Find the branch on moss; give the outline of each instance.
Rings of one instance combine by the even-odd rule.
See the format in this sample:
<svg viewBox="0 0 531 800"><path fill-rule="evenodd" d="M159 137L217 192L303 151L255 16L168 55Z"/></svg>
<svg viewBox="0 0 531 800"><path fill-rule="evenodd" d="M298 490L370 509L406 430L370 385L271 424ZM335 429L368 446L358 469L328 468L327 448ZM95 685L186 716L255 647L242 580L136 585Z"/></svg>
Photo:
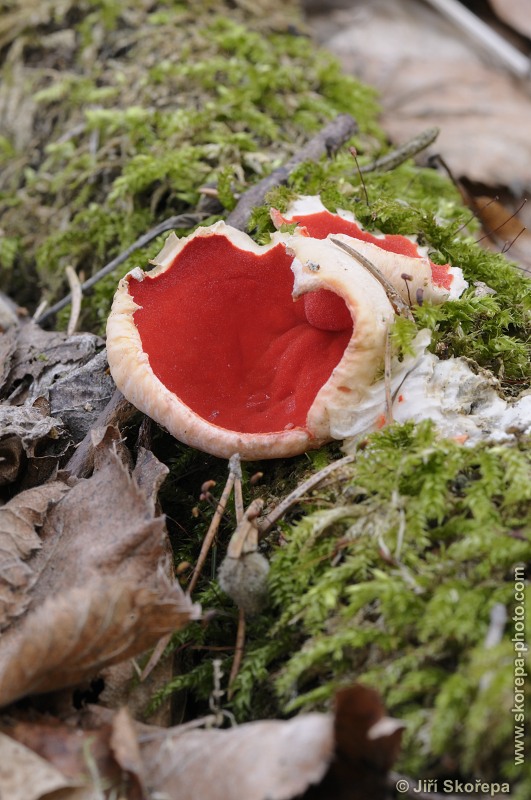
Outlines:
<svg viewBox="0 0 531 800"><path fill-rule="evenodd" d="M290 175L298 166L306 161L316 161L324 155L332 155L358 130L357 122L348 114L339 114L317 134L298 152L293 155L285 164L274 171L252 187L243 194L234 210L230 213L226 221L230 225L244 231L248 224L253 208L264 203L266 193L280 184L286 183Z"/></svg>
<svg viewBox="0 0 531 800"><path fill-rule="evenodd" d="M431 127L422 132L417 136L411 139L385 155L371 163L359 167L359 173L364 174L375 172L383 172L392 170L412 157L427 148L437 139L440 129L436 127Z"/></svg>
<svg viewBox="0 0 531 800"><path fill-rule="evenodd" d="M164 232L177 228L187 228L196 225L211 215L206 212L193 212L170 217L160 223L141 236L115 258L108 263L81 285L82 294L93 287L96 283L126 261L135 251L144 247ZM72 301L72 294L71 292L43 313L36 320L39 324L43 324Z"/></svg>
<svg viewBox="0 0 531 800"><path fill-rule="evenodd" d="M293 505L297 504L306 493L315 488L320 484L333 472L355 461L356 455L349 455L329 464L325 467L312 475L305 481L298 486L288 495L268 514L256 522L261 536L264 536L273 526Z"/></svg>

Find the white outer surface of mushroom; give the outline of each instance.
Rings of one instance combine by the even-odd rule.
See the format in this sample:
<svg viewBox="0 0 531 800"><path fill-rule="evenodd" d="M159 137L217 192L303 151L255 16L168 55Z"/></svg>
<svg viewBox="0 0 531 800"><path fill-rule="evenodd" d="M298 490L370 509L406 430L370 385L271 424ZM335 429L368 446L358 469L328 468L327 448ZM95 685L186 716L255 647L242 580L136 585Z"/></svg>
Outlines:
<svg viewBox="0 0 531 800"><path fill-rule="evenodd" d="M329 289L343 298L354 319L353 334L341 359L328 380L316 396L308 412L307 422L309 430L319 438L337 438L333 432L336 417L342 417L348 411L353 414L363 406L377 375L383 364L387 331L395 317L395 313L383 287L364 267L327 240L316 240L300 236L284 237L289 252L293 252L295 256L292 267L295 277L293 296L297 298L306 293L320 289Z"/></svg>
<svg viewBox="0 0 531 800"><path fill-rule="evenodd" d="M353 335L341 359L328 380L317 394L307 414L307 428L248 434L222 428L204 419L186 405L155 376L134 321L134 313L139 308L129 293L128 275L120 281L107 324L107 351L110 370L117 387L131 403L164 427L178 440L219 457L227 458L238 452L243 460L293 456L319 446L333 438L330 428L330 420L337 408L354 407L361 403L383 363L387 328L394 318L394 311L381 285L360 265L334 245L322 240L277 235L270 245L260 246L244 233L220 221L209 227L200 227L190 236L179 239L173 233L169 236L159 256L153 261L157 266L148 275L138 268L128 274L136 280L150 280L170 268L176 257L193 238L225 235L235 247L261 255L281 240L297 256L292 267L295 275L294 298L307 292L325 288L335 292L344 299L354 319ZM319 270L314 270L311 265L319 261Z"/></svg>

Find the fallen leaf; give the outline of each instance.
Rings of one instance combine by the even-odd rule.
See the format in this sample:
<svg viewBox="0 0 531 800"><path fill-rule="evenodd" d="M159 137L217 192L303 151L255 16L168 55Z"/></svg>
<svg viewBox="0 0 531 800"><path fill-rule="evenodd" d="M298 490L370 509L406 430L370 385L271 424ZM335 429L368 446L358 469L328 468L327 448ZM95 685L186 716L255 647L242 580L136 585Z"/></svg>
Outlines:
<svg viewBox="0 0 531 800"><path fill-rule="evenodd" d="M490 5L502 21L527 38L531 38L531 19L529 13L529 4L528 0L489 0Z"/></svg>
<svg viewBox="0 0 531 800"><path fill-rule="evenodd" d="M145 784L144 767L134 722L127 708L121 708L117 713L113 721L112 730L110 738L110 746L115 759L122 769L134 779L136 792L134 798L131 789L128 795L128 800L141 800L148 795Z"/></svg>
<svg viewBox="0 0 531 800"><path fill-rule="evenodd" d="M307 800L383 800L387 791L387 770L396 756L403 724L386 716L379 695L371 688L355 685L341 691L337 697L334 713L303 714L287 721L267 720L244 724L228 729L197 729L194 722L168 729L134 723L126 709L116 712L97 706L91 706L79 715L77 729L49 720L23 721L8 725L0 720L0 729L48 760L70 780L79 782L87 773L83 750L93 738L92 756L101 780L116 786L118 764L127 787L129 800L139 797L163 797L167 800L195 800L200 797L216 800L286 800L302 796Z"/></svg>
<svg viewBox="0 0 531 800"><path fill-rule="evenodd" d="M3 733L0 733L0 798L7 800L38 800L50 792L68 787L70 783L58 768L28 748Z"/></svg>
<svg viewBox="0 0 531 800"><path fill-rule="evenodd" d="M37 717L30 721L9 719L0 721L0 755L2 751L2 742L7 740L6 752L16 746L23 751L25 758L25 769L15 769L11 779L11 787L16 794L3 794L0 779L0 798L7 800L14 798L22 800L38 800L45 797L50 800L56 796L47 794L50 790L40 776L46 767L51 773L52 777L63 782L57 786L64 789L59 793L56 800L103 800L103 787L110 789L123 789L125 784L121 769L114 759L109 745L112 728L107 724L88 731L73 728L51 717L41 718ZM125 800L126 794L117 794Z"/></svg>
<svg viewBox="0 0 531 800"><path fill-rule="evenodd" d="M108 371L106 356L104 351L95 356L87 363L73 370L69 370L67 374L54 382L49 391L51 414L60 417L76 443L80 441L94 425L98 416L111 398L115 388L114 383Z"/></svg>
<svg viewBox="0 0 531 800"><path fill-rule="evenodd" d="M41 547L41 541L35 529L42 525L51 505L59 501L68 489L64 483L57 481L19 493L0 509L0 631L14 618L24 611L29 601L27 590L34 573L24 562L33 552Z"/></svg>
<svg viewBox="0 0 531 800"><path fill-rule="evenodd" d="M13 483L25 472L32 471L38 475L33 477L33 483L42 482L49 476L58 462L58 457L64 453L71 440L66 436L61 421L43 414L39 407L0 405L0 486Z"/></svg>
<svg viewBox="0 0 531 800"><path fill-rule="evenodd" d="M89 479L79 481L48 513L41 531L42 546L26 563L32 571L28 598L20 599L28 608L4 633L0 643L0 704L7 704L26 694L46 692L74 685L94 677L105 667L132 657L155 645L159 638L198 617L198 610L184 594L179 585L168 578L168 559L164 518L153 514L153 500L148 499L115 454L110 450L106 463Z"/></svg>
<svg viewBox="0 0 531 800"><path fill-rule="evenodd" d="M51 332L45 331L31 319L27 319L20 325L15 353L12 358L11 368L1 392L3 397L13 403L29 402L41 395L46 395L52 384L60 377L68 374L73 368L89 361L103 345L103 339L90 333L81 333L70 336L63 332Z"/></svg>
<svg viewBox="0 0 531 800"><path fill-rule="evenodd" d="M428 127L437 126L441 131L436 143L436 152L443 154L454 175L491 185L509 186L518 195L531 184L531 141L527 133L531 124L531 110L525 85L519 85L495 59L444 17L419 0L360 0L349 8L331 12L335 21L334 29L330 32L331 14L327 15L328 34L324 43L341 60L344 70L378 89L383 107L382 126L396 144L406 141ZM319 27L324 16L313 18L313 29L319 38Z"/></svg>

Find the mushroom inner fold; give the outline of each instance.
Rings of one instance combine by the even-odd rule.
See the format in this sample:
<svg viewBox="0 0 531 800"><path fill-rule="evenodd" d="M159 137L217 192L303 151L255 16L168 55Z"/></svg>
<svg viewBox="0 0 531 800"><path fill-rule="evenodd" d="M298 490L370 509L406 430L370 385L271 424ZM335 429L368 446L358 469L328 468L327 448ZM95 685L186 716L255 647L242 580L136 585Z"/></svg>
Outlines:
<svg viewBox="0 0 531 800"><path fill-rule="evenodd" d="M309 236L316 239L324 239L330 234L345 234L353 238L373 244L387 251L414 258L421 258L414 242L401 234L386 234L382 236L376 236L362 229L357 223L326 211L321 211L310 214L296 214L294 219L287 219L289 223L296 221L305 228ZM452 283L453 277L448 264L442 265L436 264L430 261L433 283L438 286L449 289Z"/></svg>
<svg viewBox="0 0 531 800"><path fill-rule="evenodd" d="M342 298L325 288L293 302L293 275L290 268L292 261L281 243L261 254L237 248L225 235L192 238L167 270L151 278L148 273L141 282L129 275L129 293L140 308L134 312L134 320L153 372L166 387L199 416L218 426L243 433L266 433L306 427L306 417L315 397L340 360L352 336L352 318Z"/></svg>

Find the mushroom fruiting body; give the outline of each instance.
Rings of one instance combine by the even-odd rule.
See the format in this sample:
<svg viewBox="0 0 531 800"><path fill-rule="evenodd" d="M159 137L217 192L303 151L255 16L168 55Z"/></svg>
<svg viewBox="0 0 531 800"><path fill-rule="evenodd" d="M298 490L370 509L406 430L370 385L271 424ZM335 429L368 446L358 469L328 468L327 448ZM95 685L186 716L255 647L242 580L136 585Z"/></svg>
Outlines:
<svg viewBox="0 0 531 800"><path fill-rule="evenodd" d="M171 234L150 273L135 268L119 282L107 328L107 347L110 369L117 386L131 403L168 429L179 440L222 458L237 453L246 460L296 455L331 440L330 417L338 407L359 405L382 367L387 330L394 317L393 308L382 285L356 261L329 242L298 236L279 238L261 247L245 234L220 222L180 239Z"/></svg>
<svg viewBox="0 0 531 800"><path fill-rule="evenodd" d="M433 263L428 257L428 248L419 246L414 237L366 231L350 211L338 209L336 213L328 212L319 196L300 196L291 204L283 216L273 208L270 215L276 227L297 224L296 234L320 240L333 238L342 241L357 250L363 256L374 263L407 303L415 303L418 289L422 290L422 299L437 304L450 299L457 299L468 285L464 279L461 269L447 264L441 265Z"/></svg>

